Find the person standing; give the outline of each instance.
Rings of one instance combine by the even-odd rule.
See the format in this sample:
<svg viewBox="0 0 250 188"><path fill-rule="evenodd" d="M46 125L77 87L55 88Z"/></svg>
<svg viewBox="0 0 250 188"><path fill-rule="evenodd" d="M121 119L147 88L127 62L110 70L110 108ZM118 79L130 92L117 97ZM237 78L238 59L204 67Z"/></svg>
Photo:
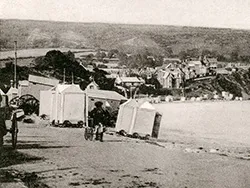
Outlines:
<svg viewBox="0 0 250 188"><path fill-rule="evenodd" d="M3 138L7 133L7 130L5 122L5 108L3 107L1 107L2 97L0 94L0 148L4 147L3 146L3 141L4 143Z"/></svg>
<svg viewBox="0 0 250 188"><path fill-rule="evenodd" d="M95 129L95 140L101 140L99 141L103 142L103 137L105 122L106 117L105 112L105 111L102 106L104 104L100 101L99 101L95 103L95 107L90 113L90 117L93 118L93 122Z"/></svg>

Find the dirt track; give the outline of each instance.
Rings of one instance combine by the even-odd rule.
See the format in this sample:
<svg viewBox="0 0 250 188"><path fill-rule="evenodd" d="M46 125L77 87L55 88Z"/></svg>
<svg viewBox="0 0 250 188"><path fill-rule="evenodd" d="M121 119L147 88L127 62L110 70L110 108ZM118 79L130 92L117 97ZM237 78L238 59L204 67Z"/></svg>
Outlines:
<svg viewBox="0 0 250 188"><path fill-rule="evenodd" d="M12 176L16 176L11 181L3 182L5 176L0 174L0 187L31 187L35 185L28 182L26 177L32 177L38 187L134 187L184 187L215 187L219 188L226 187L233 187L231 188L243 187L250 188L250 182L249 176L250 168L250 160L243 160L236 157L224 154L203 148L198 148L194 145L172 143L170 140L166 143L153 144L140 140L131 139L112 135L105 135L103 143L99 142L84 141L82 129L67 129L47 127L35 125L20 125L20 131L18 145L18 149L15 155L11 154L12 158L19 156L20 160L1 165L0 172L11 172ZM5 149L8 150L9 144L8 142ZM11 138L6 137L7 141ZM12 184L16 181L20 182Z"/></svg>

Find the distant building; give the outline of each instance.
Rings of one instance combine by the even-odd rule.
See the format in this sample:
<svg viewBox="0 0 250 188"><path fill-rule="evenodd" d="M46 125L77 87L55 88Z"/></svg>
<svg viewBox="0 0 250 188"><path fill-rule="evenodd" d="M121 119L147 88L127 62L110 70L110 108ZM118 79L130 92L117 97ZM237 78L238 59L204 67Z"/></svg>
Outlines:
<svg viewBox="0 0 250 188"><path fill-rule="evenodd" d="M94 81L92 81L86 88L86 90L98 90L99 89L99 85Z"/></svg>
<svg viewBox="0 0 250 188"><path fill-rule="evenodd" d="M182 79L184 75L184 73L178 68L174 68L176 69L167 69L158 71L157 76L157 78L159 82L162 86L163 88L176 89L181 88L182 81L183 81Z"/></svg>
<svg viewBox="0 0 250 188"><path fill-rule="evenodd" d="M153 61L155 61L155 57L153 56L147 56L147 59L149 59Z"/></svg>
<svg viewBox="0 0 250 188"><path fill-rule="evenodd" d="M188 61L187 64L191 71L192 70L194 71L196 75L202 75L200 76L205 75L207 75L205 74L209 72L209 70L208 68L202 61L198 60L192 61L194 60L190 61Z"/></svg>
<svg viewBox="0 0 250 188"><path fill-rule="evenodd" d="M102 67L106 66L103 62L99 61L94 62L95 66L97 67L101 67L104 66Z"/></svg>
<svg viewBox="0 0 250 188"><path fill-rule="evenodd" d="M164 64L175 63L181 63L181 60L178 58L163 58L163 62Z"/></svg>
<svg viewBox="0 0 250 188"><path fill-rule="evenodd" d="M143 77L143 76L147 78L147 79L151 79L156 70L155 69L150 67L147 67L139 71L139 75Z"/></svg>
<svg viewBox="0 0 250 188"><path fill-rule="evenodd" d="M7 94L8 98L9 101L14 98L18 96L18 89L13 87L12 87L8 90Z"/></svg>
<svg viewBox="0 0 250 188"><path fill-rule="evenodd" d="M157 69L155 74L157 75L157 79L163 88L174 89L178 89L182 87L183 79L189 79L191 76L191 71L187 68L182 68L183 65L179 63L173 63L173 62L171 63L162 65L161 67L157 67L156 69Z"/></svg>
<svg viewBox="0 0 250 188"><path fill-rule="evenodd" d="M142 78L134 77L117 77L115 81L115 84L122 86L128 86L126 87L134 86L136 87L140 85L145 83L145 82Z"/></svg>
<svg viewBox="0 0 250 188"><path fill-rule="evenodd" d="M232 71L228 71L227 69L223 68L218 68L216 71L217 75L218 74L226 75L231 74Z"/></svg>
<svg viewBox="0 0 250 188"><path fill-rule="evenodd" d="M206 66L207 67L208 67L211 72L213 70L216 71L218 63L217 58L210 58L206 56L203 58L203 62Z"/></svg>
<svg viewBox="0 0 250 188"><path fill-rule="evenodd" d="M43 77L39 76L29 75L28 80L20 81L19 80L18 92L18 96L20 96L28 94L33 95L36 99L40 99L40 91L47 90L48 90L54 87L59 84L59 80Z"/></svg>
<svg viewBox="0 0 250 188"><path fill-rule="evenodd" d="M113 62L109 62L111 63L106 63L103 65L107 66L108 69L117 68L119 68L119 63Z"/></svg>
<svg viewBox="0 0 250 188"><path fill-rule="evenodd" d="M104 90L86 90L86 91L88 98L88 111L91 111L95 106L95 102L100 101L103 103L103 107L106 108L107 108L111 111L115 111L119 109L119 105L120 105L122 101L126 101L128 99L118 93L114 91Z"/></svg>
<svg viewBox="0 0 250 188"><path fill-rule="evenodd" d="M118 77L120 75L116 74L114 74L112 73L104 76L109 79L114 79Z"/></svg>
<svg viewBox="0 0 250 188"><path fill-rule="evenodd" d="M119 64L120 61L119 58L113 57L109 58L103 58L103 61L106 61L108 63L115 63Z"/></svg>
<svg viewBox="0 0 250 188"><path fill-rule="evenodd" d="M88 70L90 72L94 72L94 67L91 65L87 65L86 67L82 66L86 69L84 70Z"/></svg>

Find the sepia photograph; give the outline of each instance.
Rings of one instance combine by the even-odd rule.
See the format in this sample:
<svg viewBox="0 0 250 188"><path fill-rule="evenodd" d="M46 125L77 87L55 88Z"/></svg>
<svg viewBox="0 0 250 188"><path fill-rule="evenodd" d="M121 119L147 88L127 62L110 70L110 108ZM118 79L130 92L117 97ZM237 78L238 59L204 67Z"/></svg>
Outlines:
<svg viewBox="0 0 250 188"><path fill-rule="evenodd" d="M0 0L0 188L250 188L250 0Z"/></svg>

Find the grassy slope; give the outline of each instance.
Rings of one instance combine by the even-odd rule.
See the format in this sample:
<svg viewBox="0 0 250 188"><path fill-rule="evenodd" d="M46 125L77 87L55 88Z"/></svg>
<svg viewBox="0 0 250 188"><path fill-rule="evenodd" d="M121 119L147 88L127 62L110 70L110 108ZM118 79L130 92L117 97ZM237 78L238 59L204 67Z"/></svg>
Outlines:
<svg viewBox="0 0 250 188"><path fill-rule="evenodd" d="M62 22L41 21L21 20L0 20L1 28L1 48L13 48L13 41L16 40L21 48L53 47L68 47L72 48L87 47L100 47L106 49L118 48L126 51L143 50L147 49L162 53L166 48L167 46L171 46L176 54L182 50L196 48L214 50L224 54L230 54L233 49L238 48L241 54L247 55L250 50L250 30L244 30L221 29L211 28L187 27L172 26L140 25L105 24L99 23L84 23Z"/></svg>

